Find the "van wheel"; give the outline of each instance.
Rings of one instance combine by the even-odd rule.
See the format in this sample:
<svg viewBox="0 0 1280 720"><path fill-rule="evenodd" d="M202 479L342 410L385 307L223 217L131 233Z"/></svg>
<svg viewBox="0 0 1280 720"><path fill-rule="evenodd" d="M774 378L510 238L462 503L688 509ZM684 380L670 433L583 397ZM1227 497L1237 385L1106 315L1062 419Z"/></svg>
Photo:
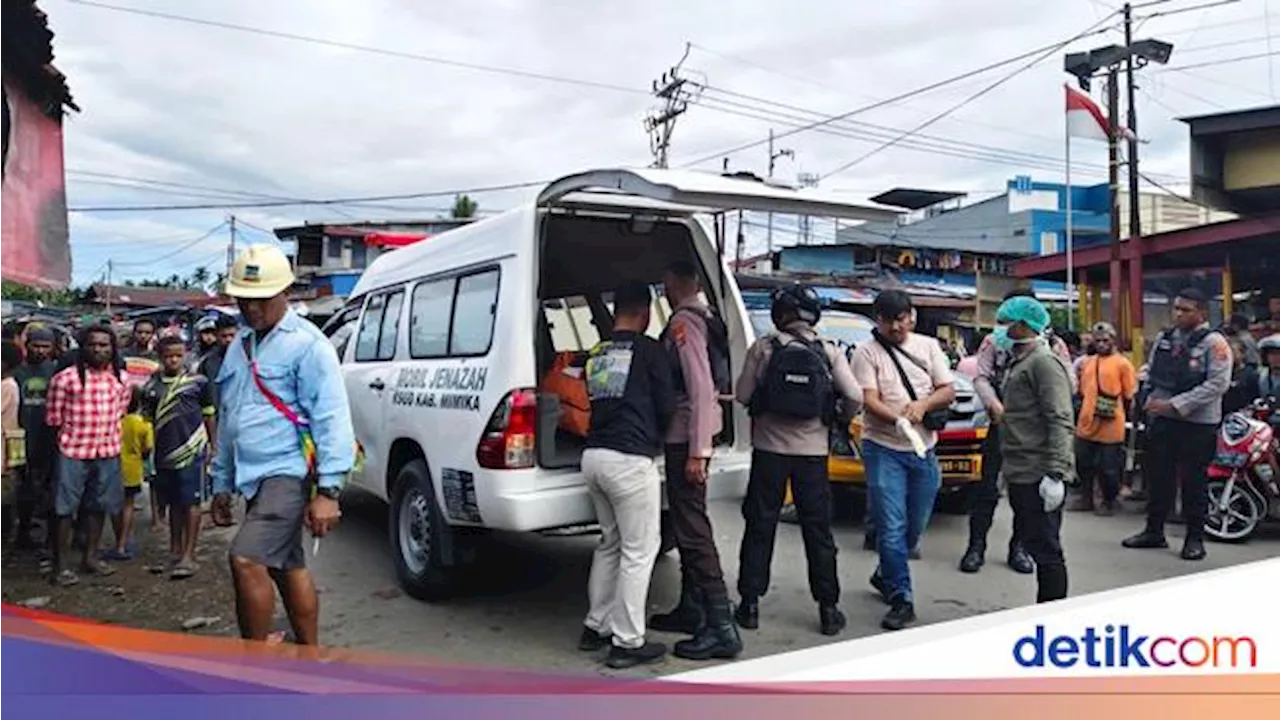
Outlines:
<svg viewBox="0 0 1280 720"><path fill-rule="evenodd" d="M940 514L955 515L967 515L970 511L978 483L970 483L965 485L955 486L950 489L946 488L940 489L935 505L935 511Z"/></svg>
<svg viewBox="0 0 1280 720"><path fill-rule="evenodd" d="M390 501L389 533L398 580L407 595L423 601L431 601L445 598L453 587L448 572L439 565L442 516L436 504L429 472L424 460L415 460L403 466L397 476Z"/></svg>
<svg viewBox="0 0 1280 720"><path fill-rule="evenodd" d="M671 515L669 510L663 510L661 513L661 537L659 553L660 556L668 554L677 547L676 539Z"/></svg>

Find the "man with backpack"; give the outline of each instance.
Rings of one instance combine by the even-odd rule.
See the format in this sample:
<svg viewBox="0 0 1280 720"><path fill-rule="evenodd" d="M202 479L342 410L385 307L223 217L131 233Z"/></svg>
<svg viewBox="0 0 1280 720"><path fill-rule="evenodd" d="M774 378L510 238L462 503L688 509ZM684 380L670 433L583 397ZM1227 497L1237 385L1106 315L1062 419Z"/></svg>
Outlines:
<svg viewBox="0 0 1280 720"><path fill-rule="evenodd" d="M679 605L672 612L653 617L648 625L656 631L686 633L694 637L676 643L672 653L679 658L698 660L734 658L742 651L742 643L729 606L729 599L707 509L707 478L715 437L722 431L723 419L720 396L729 392L727 338L724 324L701 297L697 267L685 260L673 263L664 274L664 290L673 312L660 340L671 356L677 408L665 435L665 465L667 498L681 562L682 587Z"/></svg>
<svg viewBox="0 0 1280 720"><path fill-rule="evenodd" d="M879 564L870 581L891 608L880 624L887 630L900 630L916 619L907 557L927 527L941 482L941 474L935 450L938 430L945 426L955 394L950 364L936 339L912 332L912 304L909 295L897 289L879 292L872 307L877 324L873 342L862 343L854 352L853 372L864 393L864 428L861 447L866 473L870 505L875 515Z"/></svg>
<svg viewBox="0 0 1280 720"><path fill-rule="evenodd" d="M845 399L844 413L853 414L861 408L863 394L842 351L833 343L821 340L814 328L820 317L820 299L811 287L796 285L775 290L772 301L772 318L777 331L761 338L749 349L736 389L736 399L751 408L753 453L750 479L743 505L745 529L741 547L738 587L741 598L735 617L742 628L757 629L759 618L759 600L768 590L776 528L789 479L805 546L811 595L819 605L820 630L825 635L837 635L847 623L838 606L840 591L836 561L837 552L831 528L831 492L828 475L829 430L839 420L835 412L837 393Z"/></svg>

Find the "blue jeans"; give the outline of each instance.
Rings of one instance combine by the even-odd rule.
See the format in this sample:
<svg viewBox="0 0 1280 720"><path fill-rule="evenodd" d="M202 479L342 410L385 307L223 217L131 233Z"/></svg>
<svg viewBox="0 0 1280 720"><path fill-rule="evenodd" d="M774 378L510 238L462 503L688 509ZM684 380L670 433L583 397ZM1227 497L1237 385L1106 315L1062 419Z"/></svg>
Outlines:
<svg viewBox="0 0 1280 720"><path fill-rule="evenodd" d="M883 582L889 602L914 602L908 563L910 548L915 547L928 524L941 482L941 474L935 451L931 448L923 459L909 451L897 451L864 439L862 449L869 494L869 507L873 510L876 527L877 545L880 562L874 574Z"/></svg>

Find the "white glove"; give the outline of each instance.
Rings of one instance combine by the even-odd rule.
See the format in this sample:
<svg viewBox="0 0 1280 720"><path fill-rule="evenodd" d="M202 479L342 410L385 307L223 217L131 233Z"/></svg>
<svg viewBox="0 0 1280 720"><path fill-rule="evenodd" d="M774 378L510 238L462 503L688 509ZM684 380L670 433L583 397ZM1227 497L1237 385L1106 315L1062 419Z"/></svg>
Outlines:
<svg viewBox="0 0 1280 720"><path fill-rule="evenodd" d="M1045 511L1049 513L1053 512L1059 508L1063 503L1065 498L1065 487L1063 481L1045 475L1040 482L1039 487L1039 494L1043 501Z"/></svg>

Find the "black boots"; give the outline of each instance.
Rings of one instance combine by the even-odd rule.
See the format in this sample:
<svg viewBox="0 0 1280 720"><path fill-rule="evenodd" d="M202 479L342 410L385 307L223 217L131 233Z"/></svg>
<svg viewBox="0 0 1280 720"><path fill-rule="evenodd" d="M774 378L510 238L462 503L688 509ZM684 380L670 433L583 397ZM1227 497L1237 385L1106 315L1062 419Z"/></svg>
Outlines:
<svg viewBox="0 0 1280 720"><path fill-rule="evenodd" d="M1008 566L1016 572L1022 574L1031 574L1035 572L1035 567L1033 559L1020 543L1014 542L1010 544L1007 559Z"/></svg>
<svg viewBox="0 0 1280 720"><path fill-rule="evenodd" d="M648 623L649 628L655 631L692 635L697 634L706 623L705 610L703 606L701 589L686 575L682 579L681 593L679 603L672 611L652 617Z"/></svg>
<svg viewBox="0 0 1280 720"><path fill-rule="evenodd" d="M1023 574L1030 574L1035 572L1034 561L1020 543L1010 543L1007 559L1008 566L1016 572ZM967 549L959 564L960 571L968 574L977 573L985 563L985 544L971 543Z"/></svg>
<svg viewBox="0 0 1280 720"><path fill-rule="evenodd" d="M1183 560L1194 561L1204 560L1207 555L1203 540L1199 535L1192 534L1188 534L1185 540L1180 555Z"/></svg>
<svg viewBox="0 0 1280 720"><path fill-rule="evenodd" d="M645 642L642 646L635 648L624 648L617 646L612 646L604 664L614 669L624 669L638 665L655 663L660 661L665 657L667 650L665 644L653 642Z"/></svg>
<svg viewBox="0 0 1280 720"><path fill-rule="evenodd" d="M823 635L832 636L839 634L846 627L847 621L845 616L836 605L828 605L824 604L819 607L820 631Z"/></svg>
<svg viewBox="0 0 1280 720"><path fill-rule="evenodd" d="M985 545L979 544L971 543L960 561L959 568L961 572L972 574L978 572L984 564L985 560Z"/></svg>
<svg viewBox="0 0 1280 720"><path fill-rule="evenodd" d="M1135 549L1152 549L1167 548L1168 544L1164 534L1148 525L1142 532L1124 539L1121 544L1126 548Z"/></svg>
<svg viewBox="0 0 1280 720"><path fill-rule="evenodd" d="M734 617L739 627L752 630L758 629L759 623L759 602L757 598L751 598L743 597L734 613Z"/></svg>
<svg viewBox="0 0 1280 720"><path fill-rule="evenodd" d="M692 638L678 642L674 645L673 654L677 657L690 660L733 659L742 652L743 645L731 611L729 599L724 591L712 592L704 592L705 622L701 628Z"/></svg>

